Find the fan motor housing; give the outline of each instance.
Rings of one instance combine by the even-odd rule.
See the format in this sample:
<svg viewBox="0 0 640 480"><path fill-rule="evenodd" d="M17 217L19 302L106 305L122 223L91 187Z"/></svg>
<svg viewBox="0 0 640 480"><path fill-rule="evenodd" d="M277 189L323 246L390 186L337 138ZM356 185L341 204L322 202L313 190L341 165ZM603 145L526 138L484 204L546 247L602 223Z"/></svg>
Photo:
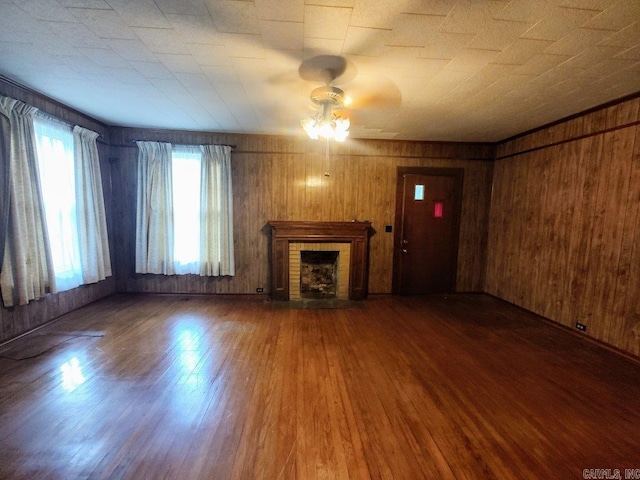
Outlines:
<svg viewBox="0 0 640 480"><path fill-rule="evenodd" d="M323 86L314 89L311 93L310 96L311 99L315 104L320 105L330 104L336 106L343 106L344 98L344 92L342 89L332 86Z"/></svg>

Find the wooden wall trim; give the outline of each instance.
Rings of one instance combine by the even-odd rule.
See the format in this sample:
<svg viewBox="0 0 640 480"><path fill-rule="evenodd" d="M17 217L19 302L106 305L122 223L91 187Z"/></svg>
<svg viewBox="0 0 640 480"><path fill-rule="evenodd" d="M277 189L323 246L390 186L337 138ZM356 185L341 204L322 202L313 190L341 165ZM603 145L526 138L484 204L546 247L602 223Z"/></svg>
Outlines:
<svg viewBox="0 0 640 480"><path fill-rule="evenodd" d="M636 121L628 123L622 125L605 129L599 131L581 135L550 143L508 154L496 156L495 160L501 160L517 156L560 145L570 142L577 141L591 137L600 135L635 126L640 125L640 121Z"/></svg>
<svg viewBox="0 0 640 480"><path fill-rule="evenodd" d="M586 139L591 136L613 132L621 128L633 127L640 119L640 93L609 103L584 112L516 136L509 140L496 144L496 159L505 159L526 152L532 152L548 146L559 145L572 140Z"/></svg>
<svg viewBox="0 0 640 480"><path fill-rule="evenodd" d="M326 143L311 140L303 136L257 135L213 132L196 132L172 130L164 130L124 127L111 127L110 132L110 140L112 148L131 150L135 150L135 140L163 141L172 143L203 144L211 143L235 145L234 155L262 155L277 156L297 154L326 156ZM495 144L489 143L409 141L404 140L350 139L345 143L331 142L329 146L329 156L333 158L350 158L354 156L371 158L380 157L390 157L407 160L421 158L460 160L493 161L495 157Z"/></svg>
<svg viewBox="0 0 640 480"><path fill-rule="evenodd" d="M494 157L489 158L486 156L472 156L462 157L458 155L440 155L427 153L426 155L412 154L414 155L394 155L394 158L403 159L428 158L445 159L460 159L487 162L494 162ZM231 145L233 149L233 154L264 155L280 156L281 155L290 155L291 151L268 151L268 152L257 150L243 150ZM353 156L352 154L342 153L332 153L330 157L339 158L348 158ZM368 154L364 153L357 156L364 157L376 158L382 156L378 153L374 153ZM127 145L111 144L111 147L124 148L137 148L136 145Z"/></svg>
<svg viewBox="0 0 640 480"><path fill-rule="evenodd" d="M497 145L511 142L518 139L544 130L558 125L566 123L574 119L588 115L629 101L640 97L640 92L637 92L590 108L557 120L548 123L532 129L517 134L494 143Z"/></svg>

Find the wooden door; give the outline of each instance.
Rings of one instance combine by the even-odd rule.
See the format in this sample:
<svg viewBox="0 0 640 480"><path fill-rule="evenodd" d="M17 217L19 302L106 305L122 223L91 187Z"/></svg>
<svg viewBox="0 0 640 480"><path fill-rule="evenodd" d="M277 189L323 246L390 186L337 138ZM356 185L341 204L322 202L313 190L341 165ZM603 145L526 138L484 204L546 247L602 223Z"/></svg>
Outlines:
<svg viewBox="0 0 640 480"><path fill-rule="evenodd" d="M405 295L417 295L441 293L452 293L455 289L462 186L462 169L401 168L398 172L394 269L394 293Z"/></svg>

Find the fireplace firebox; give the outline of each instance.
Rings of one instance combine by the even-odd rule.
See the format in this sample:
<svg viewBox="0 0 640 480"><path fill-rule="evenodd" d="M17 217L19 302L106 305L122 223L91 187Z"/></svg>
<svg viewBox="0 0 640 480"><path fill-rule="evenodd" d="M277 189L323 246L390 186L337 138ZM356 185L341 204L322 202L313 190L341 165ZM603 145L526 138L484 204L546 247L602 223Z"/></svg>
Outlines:
<svg viewBox="0 0 640 480"><path fill-rule="evenodd" d="M317 299L336 298L337 294L338 274L338 267L339 251L307 250L300 251L300 296L304 298Z"/></svg>

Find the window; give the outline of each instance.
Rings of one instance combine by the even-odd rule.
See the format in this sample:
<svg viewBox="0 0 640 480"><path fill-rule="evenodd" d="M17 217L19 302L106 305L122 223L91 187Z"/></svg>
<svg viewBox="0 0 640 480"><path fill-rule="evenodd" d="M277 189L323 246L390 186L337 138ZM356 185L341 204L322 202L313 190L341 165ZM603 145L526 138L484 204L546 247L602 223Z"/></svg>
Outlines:
<svg viewBox="0 0 640 480"><path fill-rule="evenodd" d="M235 275L233 240L231 166L231 147L219 145L204 145L198 146L172 145L166 142L138 141L138 172L136 230L136 272L168 275L179 274L196 274L202 276L231 276Z"/></svg>
<svg viewBox="0 0 640 480"><path fill-rule="evenodd" d="M36 138L36 146L41 188L44 206L49 242L58 291L68 290L82 284L82 269L80 259L76 210L75 172L74 165L74 141L72 127L52 119L36 116L34 123Z"/></svg>
<svg viewBox="0 0 640 480"><path fill-rule="evenodd" d="M71 289L81 284L96 283L111 275L111 268L97 138L99 134L81 126L72 127L39 111L34 107L9 97L0 96L0 110L11 120L1 122L2 137L8 138L13 148L5 152L8 167L5 183L10 194L12 205L20 209L16 216L3 211L6 229L2 232L3 250L1 291L5 307L28 304L31 300L44 297L48 293Z"/></svg>
<svg viewBox="0 0 640 480"><path fill-rule="evenodd" d="M72 127L44 114L37 114L34 118L34 127L40 191L43 200L47 234L57 291L69 290L83 284L98 282L111 275L110 258L106 226L106 221L98 152L96 140L99 134L78 126Z"/></svg>
<svg viewBox="0 0 640 480"><path fill-rule="evenodd" d="M180 146L174 146L172 150L172 179L173 189L172 193L174 226L174 266L176 274L198 274L200 258L200 225L201 221L200 194L202 153L198 147Z"/></svg>

